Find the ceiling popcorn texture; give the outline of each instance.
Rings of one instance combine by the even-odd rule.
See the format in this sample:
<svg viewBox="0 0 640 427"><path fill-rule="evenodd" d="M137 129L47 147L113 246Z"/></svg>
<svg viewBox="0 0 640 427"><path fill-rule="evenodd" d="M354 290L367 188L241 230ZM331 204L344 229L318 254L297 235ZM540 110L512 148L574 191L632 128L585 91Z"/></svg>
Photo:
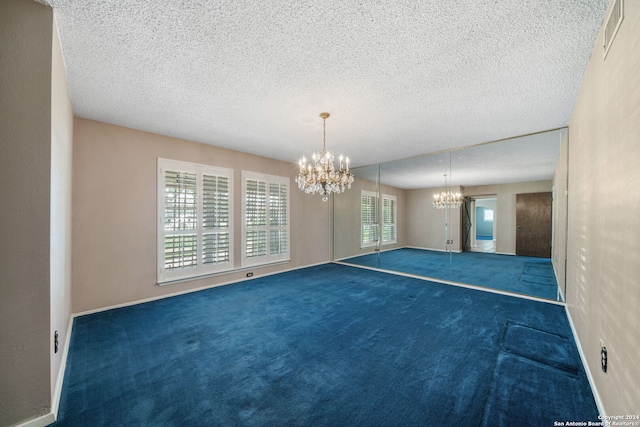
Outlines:
<svg viewBox="0 0 640 427"><path fill-rule="evenodd" d="M564 129L557 130L474 146L463 149L413 157L384 163L379 167L374 165L359 168L356 173L358 178L405 189L414 189L440 187L444 185L444 174L447 174L447 183L453 186L462 185L466 187L471 186L505 184L530 181L549 180L553 178L557 161L560 154L560 143L568 130Z"/></svg>
<svg viewBox="0 0 640 427"><path fill-rule="evenodd" d="M318 113L328 111L326 148L349 154L355 167L567 126L608 2L604 0L472 0L453 2L401 1L394 2L327 0L322 2L305 0L203 1L49 0L59 31L75 116L246 152L294 163L302 156L322 148L322 120Z"/></svg>

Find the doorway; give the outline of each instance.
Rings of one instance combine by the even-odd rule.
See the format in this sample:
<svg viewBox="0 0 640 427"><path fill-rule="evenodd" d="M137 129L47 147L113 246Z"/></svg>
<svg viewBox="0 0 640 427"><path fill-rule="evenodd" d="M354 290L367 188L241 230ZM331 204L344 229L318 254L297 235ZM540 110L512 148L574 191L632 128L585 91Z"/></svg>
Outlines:
<svg viewBox="0 0 640 427"><path fill-rule="evenodd" d="M465 217L464 222L466 234L465 239L465 250L474 252L489 253L495 253L496 249L497 195L470 197L465 202Z"/></svg>

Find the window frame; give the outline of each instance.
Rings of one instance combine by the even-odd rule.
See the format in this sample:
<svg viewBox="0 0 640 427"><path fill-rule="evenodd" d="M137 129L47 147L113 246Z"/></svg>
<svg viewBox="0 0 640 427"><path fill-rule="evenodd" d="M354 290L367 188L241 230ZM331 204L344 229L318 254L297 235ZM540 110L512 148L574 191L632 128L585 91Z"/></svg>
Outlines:
<svg viewBox="0 0 640 427"><path fill-rule="evenodd" d="M242 173L242 216L241 239L241 266L242 268L288 262L290 261L291 247L290 219L291 203L291 191L290 178L243 170ZM251 230L247 224L247 185L248 181L261 181L266 183L266 190L265 195L266 199L265 216L265 225L252 227L255 229L264 230L266 241L266 251L265 255L258 255L254 257L247 257L247 233ZM285 225L272 225L270 220L272 207L270 200L271 184L280 185L285 185L286 189L286 206ZM271 232L277 230L284 231L286 235L286 243L287 249L285 253L270 254L271 236Z"/></svg>
<svg viewBox="0 0 640 427"><path fill-rule="evenodd" d="M234 171L231 169L170 159L158 158L157 165L157 224L156 228L157 244L157 284L162 285L177 281L186 280L234 270L234 228L233 197L233 181ZM172 171L196 174L196 225L194 230L169 231L165 229L166 188L165 171ZM224 177L228 179L228 227L205 228L203 211L204 199L203 179L205 175L211 176ZM192 235L195 234L197 239L196 246L197 253L195 266L191 267L172 269L166 269L165 258L165 237L172 235ZM209 264L205 264L203 258L204 238L206 234L228 234L229 241L228 248L228 260L221 262Z"/></svg>
<svg viewBox="0 0 640 427"><path fill-rule="evenodd" d="M380 233L380 240L382 245L393 244L397 243L397 196L392 195L382 194L382 206L381 213L382 225L382 229ZM387 224L385 214L385 203L386 199L393 202L393 217L394 221ZM385 240L385 227L390 226L393 228L393 239L389 239Z"/></svg>
<svg viewBox="0 0 640 427"><path fill-rule="evenodd" d="M360 203L360 216L361 220L360 229L360 249L377 246L380 241L381 236L380 235L380 194L374 191L361 190ZM364 205L363 201L365 197L374 198L375 200L377 222L375 222L375 218L370 218L372 222L365 223L363 218L364 214ZM377 238L376 240L372 240L364 241L364 231L365 227L369 227L370 230L373 230ZM369 205L372 206L375 204L370 202Z"/></svg>
<svg viewBox="0 0 640 427"><path fill-rule="evenodd" d="M493 222L494 220L494 210L486 208L485 209L483 212L483 221L488 222Z"/></svg>

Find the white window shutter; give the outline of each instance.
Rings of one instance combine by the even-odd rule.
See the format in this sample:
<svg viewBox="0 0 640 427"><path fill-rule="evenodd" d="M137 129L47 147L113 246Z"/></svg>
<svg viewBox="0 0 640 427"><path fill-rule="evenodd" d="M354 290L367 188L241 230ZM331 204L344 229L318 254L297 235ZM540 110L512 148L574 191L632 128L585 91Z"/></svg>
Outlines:
<svg viewBox="0 0 640 427"><path fill-rule="evenodd" d="M244 192L243 219L243 266L258 265L289 260L289 178L243 171Z"/></svg>
<svg viewBox="0 0 640 427"><path fill-rule="evenodd" d="M366 247L375 245L379 239L379 198L376 193L363 190L361 194L361 247Z"/></svg>
<svg viewBox="0 0 640 427"><path fill-rule="evenodd" d="M158 159L158 284L233 269L233 243L232 184L233 170L165 159Z"/></svg>

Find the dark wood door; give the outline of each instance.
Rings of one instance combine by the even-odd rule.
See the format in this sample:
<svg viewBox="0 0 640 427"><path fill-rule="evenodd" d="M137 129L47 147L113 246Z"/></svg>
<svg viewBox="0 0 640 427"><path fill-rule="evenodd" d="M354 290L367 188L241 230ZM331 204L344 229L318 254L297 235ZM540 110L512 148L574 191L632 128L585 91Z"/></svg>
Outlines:
<svg viewBox="0 0 640 427"><path fill-rule="evenodd" d="M544 193L538 193L516 194L516 254L519 255L551 258L552 220L552 192L546 192Z"/></svg>

